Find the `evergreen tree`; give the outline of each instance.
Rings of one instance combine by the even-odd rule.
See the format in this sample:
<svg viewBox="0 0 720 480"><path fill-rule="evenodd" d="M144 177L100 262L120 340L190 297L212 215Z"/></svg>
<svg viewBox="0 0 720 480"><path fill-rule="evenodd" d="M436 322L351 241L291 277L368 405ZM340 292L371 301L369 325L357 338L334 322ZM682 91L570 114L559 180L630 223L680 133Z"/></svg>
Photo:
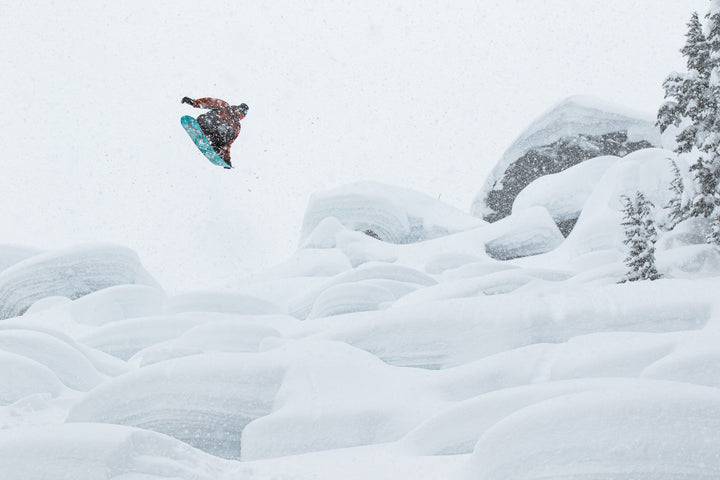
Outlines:
<svg viewBox="0 0 720 480"><path fill-rule="evenodd" d="M720 178L720 163L719 158L709 159L705 156L700 156L696 162L690 168L695 183L696 194L692 201L690 216L696 216L709 217L720 202L720 197L718 194L718 181Z"/></svg>
<svg viewBox="0 0 720 480"><path fill-rule="evenodd" d="M684 74L672 73L663 84L668 101L659 109L657 126L664 132L671 124L682 128L677 137L676 153L697 153L697 159L690 169L693 180L694 192L687 215L701 217L717 217L720 223L720 212L715 213L720 206L720 30L720 0L713 0L706 18L705 30L697 13L693 14L687 25L686 43L681 52L685 56L688 72Z"/></svg>
<svg viewBox="0 0 720 480"><path fill-rule="evenodd" d="M703 28L697 12L693 12L690 20L687 24L688 28L688 32L686 35L686 44L680 51L686 59L686 63L688 71L691 75L696 71L697 76L708 78L710 73L707 67L709 64L709 44L703 33Z"/></svg>
<svg viewBox="0 0 720 480"><path fill-rule="evenodd" d="M686 43L680 52L685 56L688 72L684 74L674 72L667 77L663 84L665 92L665 98L670 99L660 108L657 124L663 133L671 125L679 127L684 119L688 119L692 121L678 136L678 146L676 150L678 153L691 151L695 142L697 128L695 124L700 118L705 102L704 98L708 90L710 74L710 65L709 44L703 33L703 29L698 14L694 12L688 24L688 32L686 36Z"/></svg>
<svg viewBox="0 0 720 480"><path fill-rule="evenodd" d="M673 179L670 184L670 189L673 195L666 207L668 210L668 223L665 228L672 230L677 224L689 217L689 205L686 203L684 195L685 193L684 180L676 161L671 161L671 167L673 174Z"/></svg>
<svg viewBox="0 0 720 480"><path fill-rule="evenodd" d="M625 232L625 244L628 248L628 253L625 262L629 269L627 274L621 282L643 280L655 280L660 278L655 266L655 244L657 240L657 233L652 216L652 210L654 206L639 190L633 198L622 196L624 217L622 224Z"/></svg>
<svg viewBox="0 0 720 480"><path fill-rule="evenodd" d="M720 208L716 208L710 216L711 221L710 226L710 232L706 238L706 242L710 244L720 245Z"/></svg>

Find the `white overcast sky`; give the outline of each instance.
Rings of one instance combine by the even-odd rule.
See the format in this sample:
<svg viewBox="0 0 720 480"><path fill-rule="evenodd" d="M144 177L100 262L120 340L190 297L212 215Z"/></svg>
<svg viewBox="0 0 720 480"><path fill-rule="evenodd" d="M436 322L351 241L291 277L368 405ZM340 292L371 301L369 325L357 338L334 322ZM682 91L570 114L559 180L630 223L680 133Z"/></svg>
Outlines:
<svg viewBox="0 0 720 480"><path fill-rule="evenodd" d="M5 108L1 126L0 242L54 248L95 241L109 241L133 247L153 274L170 289L232 286L237 277L281 260L295 248L305 206L311 193L358 180L376 180L425 192L465 211L497 159L531 121L568 95L589 94L653 115L662 100L661 82L669 72L685 66L679 53L691 11L706 12L707 0L675 0L301 1L48 1L0 3L0 104ZM234 103L247 102L251 108L232 156L237 168L230 172L211 167L194 149L178 124L180 115L198 112L178 103L184 96L218 96Z"/></svg>

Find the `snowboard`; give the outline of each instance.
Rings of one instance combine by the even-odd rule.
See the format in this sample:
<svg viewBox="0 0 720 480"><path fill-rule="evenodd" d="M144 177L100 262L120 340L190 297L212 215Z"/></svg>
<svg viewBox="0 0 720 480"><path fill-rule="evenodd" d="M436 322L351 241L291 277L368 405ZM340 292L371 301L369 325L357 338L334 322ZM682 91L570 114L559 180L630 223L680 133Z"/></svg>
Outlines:
<svg viewBox="0 0 720 480"><path fill-rule="evenodd" d="M228 168L232 168L215 152L210 143L202 131L196 119L191 116L183 116L181 119L181 124L193 141L197 147L210 162L216 165Z"/></svg>

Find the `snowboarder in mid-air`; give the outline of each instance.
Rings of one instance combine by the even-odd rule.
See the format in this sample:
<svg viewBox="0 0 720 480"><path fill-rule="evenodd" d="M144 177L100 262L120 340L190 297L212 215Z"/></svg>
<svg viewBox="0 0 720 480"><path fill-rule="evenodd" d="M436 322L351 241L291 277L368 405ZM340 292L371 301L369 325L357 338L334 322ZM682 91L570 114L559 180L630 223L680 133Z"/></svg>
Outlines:
<svg viewBox="0 0 720 480"><path fill-rule="evenodd" d="M243 103L239 105L231 105L223 100L208 97L197 99L192 99L185 96L180 102L196 108L209 109L209 112L197 116L197 123L217 156L228 166L224 168L231 168L230 149L232 144L239 134L241 127L240 121L246 116L249 107ZM208 152L202 152L207 156Z"/></svg>

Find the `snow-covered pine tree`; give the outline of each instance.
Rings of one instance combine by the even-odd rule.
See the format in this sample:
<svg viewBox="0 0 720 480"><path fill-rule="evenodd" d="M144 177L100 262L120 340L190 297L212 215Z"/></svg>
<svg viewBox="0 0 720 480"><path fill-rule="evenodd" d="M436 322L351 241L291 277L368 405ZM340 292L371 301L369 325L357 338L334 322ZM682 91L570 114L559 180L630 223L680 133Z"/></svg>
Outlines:
<svg viewBox="0 0 720 480"><path fill-rule="evenodd" d="M671 167L673 175L673 179L670 184L670 189L673 195L665 208L668 210L668 220L665 229L671 230L679 223L689 217L689 206L685 200L685 195L684 179L676 162L671 159Z"/></svg>
<svg viewBox="0 0 720 480"><path fill-rule="evenodd" d="M671 125L682 128L677 136L676 153L698 153L697 159L690 169L694 185L693 196L687 215L691 216L711 218L713 223L718 223L719 235L707 237L709 242L720 243L720 0L711 0L711 6L705 18L707 23L704 28L696 11L693 15L687 25L686 43L681 52L685 56L688 72L684 74L672 73L663 84L668 101L659 109L657 124L663 132Z"/></svg>
<svg viewBox="0 0 720 480"><path fill-rule="evenodd" d="M625 262L629 269L628 273L619 283L642 280L656 280L660 277L655 265L655 244L657 240L657 233L652 216L652 210L654 206L639 190L633 198L622 196L624 217L622 224L625 232L625 244L628 248L628 253Z"/></svg>
<svg viewBox="0 0 720 480"><path fill-rule="evenodd" d="M687 25L686 43L681 52L686 59L687 73L672 72L666 79L663 84L665 91L665 98L669 99L659 110L657 124L663 133L671 124L679 128L685 119L690 121L677 136L678 144L676 151L679 153L691 151L695 142L695 136L697 129L695 124L699 117L709 84L710 71L709 52L709 46L698 15L695 11Z"/></svg>

